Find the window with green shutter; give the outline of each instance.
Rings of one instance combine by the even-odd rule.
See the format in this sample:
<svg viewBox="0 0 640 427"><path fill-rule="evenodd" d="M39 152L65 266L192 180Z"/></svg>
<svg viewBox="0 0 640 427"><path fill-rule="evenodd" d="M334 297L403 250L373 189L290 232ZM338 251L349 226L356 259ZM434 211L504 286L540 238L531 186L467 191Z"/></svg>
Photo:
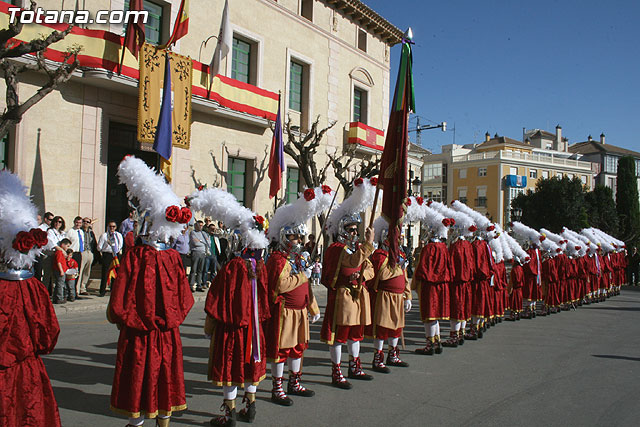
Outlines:
<svg viewBox="0 0 640 427"><path fill-rule="evenodd" d="M286 199L287 203L292 203L300 197L298 195L300 182L299 169L295 168L287 168L286 175L287 175L286 192Z"/></svg>
<svg viewBox="0 0 640 427"><path fill-rule="evenodd" d="M250 76L251 44L239 39L235 38L233 40L232 69L232 78L246 83L250 83Z"/></svg>
<svg viewBox="0 0 640 427"><path fill-rule="evenodd" d="M246 160L232 157L229 157L228 161L227 180L227 191L235 196L239 203L244 205L246 193L245 189L246 169Z"/></svg>
<svg viewBox="0 0 640 427"><path fill-rule="evenodd" d="M295 111L302 112L302 102L303 80L303 65L291 60L290 67L289 107L289 108Z"/></svg>
<svg viewBox="0 0 640 427"><path fill-rule="evenodd" d="M143 2L144 10L148 12L148 18L145 27L145 38L147 42L158 45L161 45L162 35L163 9L161 6L148 0ZM124 5L124 11L130 10L129 9L130 0L125 0ZM126 32L127 23L124 23L124 31Z"/></svg>
<svg viewBox="0 0 640 427"><path fill-rule="evenodd" d="M0 170L3 170L8 168L9 167L8 163L9 141L9 136L7 133L0 141Z"/></svg>

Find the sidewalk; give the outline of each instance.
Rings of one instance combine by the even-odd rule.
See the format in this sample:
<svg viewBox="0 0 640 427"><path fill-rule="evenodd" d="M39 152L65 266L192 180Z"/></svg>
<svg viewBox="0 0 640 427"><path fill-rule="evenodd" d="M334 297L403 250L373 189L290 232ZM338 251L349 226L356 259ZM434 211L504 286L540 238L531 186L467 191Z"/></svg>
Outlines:
<svg viewBox="0 0 640 427"><path fill-rule="evenodd" d="M54 304L55 312L58 317L77 313L97 311L106 311L109 301L110 292L107 292L106 297L99 297L99 291L100 279L90 279L87 288L89 295L87 296L81 296L73 302L67 302L63 304ZM207 292L193 292L195 302L205 301Z"/></svg>

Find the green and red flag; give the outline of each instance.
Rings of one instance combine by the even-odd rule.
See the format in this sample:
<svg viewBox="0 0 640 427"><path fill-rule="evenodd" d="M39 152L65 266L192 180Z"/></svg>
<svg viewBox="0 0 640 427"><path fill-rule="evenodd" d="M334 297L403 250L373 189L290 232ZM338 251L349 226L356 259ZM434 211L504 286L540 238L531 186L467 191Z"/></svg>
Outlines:
<svg viewBox="0 0 640 427"><path fill-rule="evenodd" d="M388 239L389 243L389 262L391 266L395 266L399 253L399 238L401 234L402 221L406 210L405 204L407 192L408 123L409 112L415 112L415 103L412 73L412 56L411 41L403 38L402 45L400 64L385 142L384 150L382 155L378 185L380 189L384 190L381 211L382 215L389 223Z"/></svg>

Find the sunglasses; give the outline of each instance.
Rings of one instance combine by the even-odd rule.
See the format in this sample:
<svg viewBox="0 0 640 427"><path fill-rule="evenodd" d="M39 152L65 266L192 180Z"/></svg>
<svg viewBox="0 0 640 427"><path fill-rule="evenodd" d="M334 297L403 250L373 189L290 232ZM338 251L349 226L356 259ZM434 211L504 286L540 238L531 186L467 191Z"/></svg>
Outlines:
<svg viewBox="0 0 640 427"><path fill-rule="evenodd" d="M352 233L358 233L358 231L357 227L353 227L351 228L350 228L344 230L348 233L354 234Z"/></svg>

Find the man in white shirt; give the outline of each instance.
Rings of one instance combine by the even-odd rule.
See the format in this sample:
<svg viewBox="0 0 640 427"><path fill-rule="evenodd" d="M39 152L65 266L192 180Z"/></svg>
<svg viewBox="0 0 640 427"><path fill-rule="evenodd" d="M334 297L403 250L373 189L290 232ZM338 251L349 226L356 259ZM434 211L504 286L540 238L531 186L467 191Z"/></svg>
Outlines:
<svg viewBox="0 0 640 427"><path fill-rule="evenodd" d="M122 235L117 230L117 226L115 221L109 221L107 227L107 231L101 235L98 241L98 250L102 256L102 266L100 290L99 296L104 297L106 293L107 279L108 272L113 259L119 255L122 251L124 240Z"/></svg>
<svg viewBox="0 0 640 427"><path fill-rule="evenodd" d="M83 222L82 217L76 216L73 223L73 227L67 231L67 237L71 242L70 248L73 250L72 258L77 262L79 270L75 285L76 295L76 299L80 294L86 293L86 289L81 289L81 282L80 278L84 267L83 260L83 253L85 250L85 236L82 227Z"/></svg>

